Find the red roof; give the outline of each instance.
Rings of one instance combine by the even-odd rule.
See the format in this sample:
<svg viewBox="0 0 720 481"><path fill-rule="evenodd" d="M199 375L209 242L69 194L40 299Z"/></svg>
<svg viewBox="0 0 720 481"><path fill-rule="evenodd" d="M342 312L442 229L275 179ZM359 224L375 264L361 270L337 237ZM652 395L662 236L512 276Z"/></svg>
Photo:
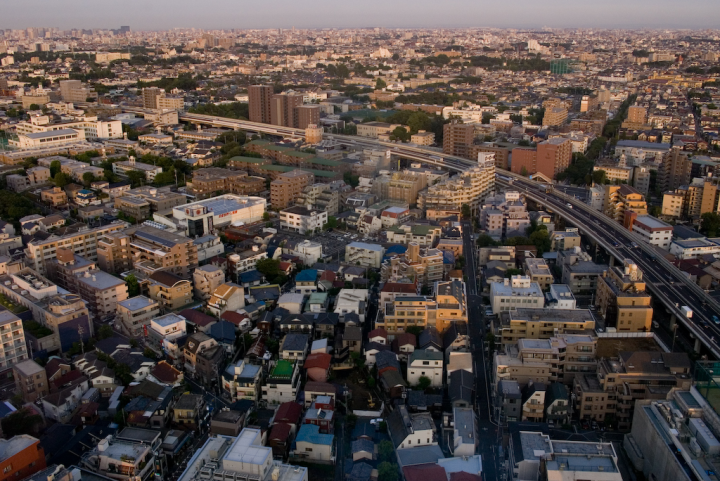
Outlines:
<svg viewBox="0 0 720 481"><path fill-rule="evenodd" d="M181 372L163 360L161 361L151 370L151 374L158 380L165 383L172 384L178 381L178 380L182 374Z"/></svg>
<svg viewBox="0 0 720 481"><path fill-rule="evenodd" d="M460 471L456 472L450 473L450 481L482 481L482 477L478 475Z"/></svg>
<svg viewBox="0 0 720 481"><path fill-rule="evenodd" d="M447 481L447 474L444 468L436 464L429 464L425 464L410 466L406 466L402 469L406 481Z"/></svg>
<svg viewBox="0 0 720 481"><path fill-rule="evenodd" d="M243 314L232 311L225 311L220 317L224 320L228 321L237 326L239 326L243 320L248 318L247 314Z"/></svg>
<svg viewBox="0 0 720 481"><path fill-rule="evenodd" d="M337 391L334 385L330 384L331 383L312 381L308 381L305 385L304 392L316 392L331 393L336 394Z"/></svg>
<svg viewBox="0 0 720 481"><path fill-rule="evenodd" d="M198 310L194 309L186 309L178 313L188 321L198 326L205 327L217 322L217 319L202 312Z"/></svg>
<svg viewBox="0 0 720 481"><path fill-rule="evenodd" d="M282 404L277 408L274 419L276 423L283 422L293 424L297 424L301 418L302 410L301 405L295 402L287 402Z"/></svg>
<svg viewBox="0 0 720 481"><path fill-rule="evenodd" d="M321 281L323 280L332 281L330 282L335 281L337 277L335 272L328 270L326 270L321 273L319 280Z"/></svg>
<svg viewBox="0 0 720 481"><path fill-rule="evenodd" d="M387 331L383 328L378 328L369 332L368 336L369 340L375 337L382 337L386 339L387 339L388 335Z"/></svg>
<svg viewBox="0 0 720 481"><path fill-rule="evenodd" d="M410 345L415 346L417 345L416 336L410 333L398 333L395 337L393 344L397 343L397 346Z"/></svg>
<svg viewBox="0 0 720 481"><path fill-rule="evenodd" d="M60 388L65 385L75 382L80 378L85 377L82 371L78 370L73 370L68 372L59 378L53 383L56 388Z"/></svg>
<svg viewBox="0 0 720 481"><path fill-rule="evenodd" d="M288 272L287 271L292 268L292 263L284 261L281 261L278 268L284 272Z"/></svg>
<svg viewBox="0 0 720 481"><path fill-rule="evenodd" d="M417 287L415 283L386 283L381 290L381 292L388 293L396 293L417 294Z"/></svg>
<svg viewBox="0 0 720 481"><path fill-rule="evenodd" d="M269 437L269 440L273 440L282 442L288 440L291 430L291 425L284 423L279 423L272 426Z"/></svg>
<svg viewBox="0 0 720 481"><path fill-rule="evenodd" d="M315 353L308 355L303 365L304 369L319 368L327 370L329 369L332 357L330 354L324 353Z"/></svg>

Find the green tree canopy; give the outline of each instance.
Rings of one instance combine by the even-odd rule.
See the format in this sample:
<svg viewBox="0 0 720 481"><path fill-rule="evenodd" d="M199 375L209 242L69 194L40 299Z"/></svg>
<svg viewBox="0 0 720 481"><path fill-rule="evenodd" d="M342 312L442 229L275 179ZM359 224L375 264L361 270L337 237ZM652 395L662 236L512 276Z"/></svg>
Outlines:
<svg viewBox="0 0 720 481"><path fill-rule="evenodd" d="M720 214L712 212L708 212L701 215L701 231L709 237L717 237L720 232Z"/></svg>
<svg viewBox="0 0 720 481"><path fill-rule="evenodd" d="M385 81L381 78L377 78L375 88L378 90L388 87Z"/></svg>
<svg viewBox="0 0 720 481"><path fill-rule="evenodd" d="M82 177L83 179L83 185L87 188L91 186L91 185L95 180L95 175L90 172L85 172Z"/></svg>
<svg viewBox="0 0 720 481"><path fill-rule="evenodd" d="M429 388L432 382L427 376L421 376L418 380L418 382L417 386L419 390L424 391Z"/></svg>
<svg viewBox="0 0 720 481"><path fill-rule="evenodd" d="M69 175L66 174L62 172L58 172L54 177L53 180L56 186L62 188L71 183L73 181L72 180Z"/></svg>
<svg viewBox="0 0 720 481"><path fill-rule="evenodd" d="M462 216L467 219L469 219L471 216L471 209L469 205L467 204L462 204L461 209Z"/></svg>
<svg viewBox="0 0 720 481"><path fill-rule="evenodd" d="M125 279L126 284L128 289L128 297L132 298L140 294L140 289L138 281L134 274L129 274Z"/></svg>
<svg viewBox="0 0 720 481"><path fill-rule="evenodd" d="M50 176L54 178L57 173L61 171L61 164L59 160L55 160L51 162L50 167Z"/></svg>
<svg viewBox="0 0 720 481"><path fill-rule="evenodd" d="M398 481L399 476L398 473L398 468L397 464L392 463L388 462L382 462L378 467L378 481Z"/></svg>

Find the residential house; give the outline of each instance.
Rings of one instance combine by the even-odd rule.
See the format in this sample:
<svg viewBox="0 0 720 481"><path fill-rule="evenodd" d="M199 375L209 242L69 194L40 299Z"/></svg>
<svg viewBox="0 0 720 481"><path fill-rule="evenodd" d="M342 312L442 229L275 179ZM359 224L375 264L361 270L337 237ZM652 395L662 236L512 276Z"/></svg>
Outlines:
<svg viewBox="0 0 720 481"><path fill-rule="evenodd" d="M444 357L442 353L424 349L418 349L409 355L408 361L406 378L409 384L416 385L420 383L421 378L426 377L430 382L430 386L435 387L443 387L443 379Z"/></svg>

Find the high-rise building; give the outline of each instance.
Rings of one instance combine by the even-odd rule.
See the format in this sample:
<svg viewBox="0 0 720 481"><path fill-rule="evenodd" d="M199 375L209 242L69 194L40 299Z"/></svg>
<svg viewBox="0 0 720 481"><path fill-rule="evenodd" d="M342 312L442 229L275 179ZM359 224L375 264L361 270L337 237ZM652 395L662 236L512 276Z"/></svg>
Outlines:
<svg viewBox="0 0 720 481"><path fill-rule="evenodd" d="M627 185L605 185L605 194L603 204L603 213L619 222L624 224L625 220L625 212L631 210L638 215L644 215L648 213L645 197L638 191L632 187Z"/></svg>
<svg viewBox="0 0 720 481"><path fill-rule="evenodd" d="M494 154L494 159L496 168L505 170L509 170L509 160L510 150L507 148L493 145L493 143L481 143L483 144L472 145L470 148L470 159L473 160L479 159L479 153L490 153Z"/></svg>
<svg viewBox="0 0 720 481"><path fill-rule="evenodd" d="M641 106L633 105L628 108L627 118L627 122L634 124L639 124L641 125L647 123L647 109Z"/></svg>
<svg viewBox="0 0 720 481"><path fill-rule="evenodd" d="M616 327L617 331L650 332L653 310L651 303L651 297L646 291L646 284L643 280L643 274L637 265L626 259L622 267L615 266L604 272L598 280L597 287L597 300L598 312L604 317L607 326Z"/></svg>
<svg viewBox="0 0 720 481"><path fill-rule="evenodd" d="M470 149L473 143L475 134L475 128L473 124L465 124L454 121L443 126L443 153L462 157L466 158L470 158Z"/></svg>
<svg viewBox="0 0 720 481"><path fill-rule="evenodd" d="M681 151L679 147L674 147L663 155L662 162L658 174L660 185L663 191L674 190L683 185L689 184L691 180L691 175L692 163L686 152Z"/></svg>
<svg viewBox="0 0 720 481"><path fill-rule="evenodd" d="M143 106L144 108L153 109L158 109L158 99L164 91L164 90L157 87L142 88Z"/></svg>
<svg viewBox="0 0 720 481"><path fill-rule="evenodd" d="M320 118L320 107L316 105L301 105L295 108L295 120L294 127L300 129L306 129L310 125L315 125L319 124Z"/></svg>
<svg viewBox="0 0 720 481"><path fill-rule="evenodd" d="M89 99L97 99L98 94L91 88L83 85L80 80L62 80L60 83L60 89L61 97L64 102L71 102L75 103L80 102L85 102Z"/></svg>
<svg viewBox="0 0 720 481"><path fill-rule="evenodd" d="M537 171L553 179L561 172L562 172L570 165L572 158L572 140L563 138L552 138L537 145Z"/></svg>
<svg viewBox="0 0 720 481"><path fill-rule="evenodd" d="M266 123L271 123L271 99L273 95L273 87L270 85L253 85L248 88L249 104L249 120L253 122Z"/></svg>
<svg viewBox="0 0 720 481"><path fill-rule="evenodd" d="M532 148L515 148L512 150L511 165L511 171L514 173L524 175L533 174L537 172L537 150Z"/></svg>
<svg viewBox="0 0 720 481"><path fill-rule="evenodd" d="M270 123L274 125L289 127L297 127L297 112L296 108L302 106L303 102L303 96L298 94L284 93L272 95L271 102ZM319 123L319 112L318 117L315 123Z"/></svg>

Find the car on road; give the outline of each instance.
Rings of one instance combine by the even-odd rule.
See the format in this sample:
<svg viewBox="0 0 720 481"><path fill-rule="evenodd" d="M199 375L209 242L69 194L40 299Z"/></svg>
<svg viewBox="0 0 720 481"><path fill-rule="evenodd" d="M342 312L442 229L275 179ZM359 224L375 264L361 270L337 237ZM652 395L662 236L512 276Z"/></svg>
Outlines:
<svg viewBox="0 0 720 481"><path fill-rule="evenodd" d="M714 323L720 325L720 319L717 315L713 315L713 319L712 317Z"/></svg>
<svg viewBox="0 0 720 481"><path fill-rule="evenodd" d="M581 428L585 430L589 430L590 428L590 424L587 419L582 419L580 422Z"/></svg>
<svg viewBox="0 0 720 481"><path fill-rule="evenodd" d="M596 421L592 421L591 424L591 428L594 430L598 430L599 428L599 426L597 422Z"/></svg>

